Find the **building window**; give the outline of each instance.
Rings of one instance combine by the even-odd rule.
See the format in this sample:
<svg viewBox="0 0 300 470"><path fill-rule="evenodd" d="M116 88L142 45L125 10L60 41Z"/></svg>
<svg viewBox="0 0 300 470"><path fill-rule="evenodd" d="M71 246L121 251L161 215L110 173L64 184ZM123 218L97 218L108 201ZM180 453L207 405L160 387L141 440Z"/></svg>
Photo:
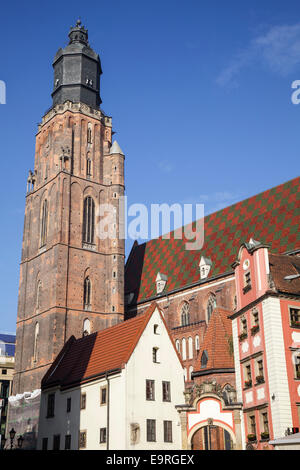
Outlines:
<svg viewBox="0 0 300 470"><path fill-rule="evenodd" d="M46 199L45 199L43 203L42 210L41 221L40 246L42 247L46 245L47 239L47 235L48 215L48 203Z"/></svg>
<svg viewBox="0 0 300 470"><path fill-rule="evenodd" d="M252 312L252 321L251 334L252 336L256 334L259 330L259 313L255 308Z"/></svg>
<svg viewBox="0 0 300 470"><path fill-rule="evenodd" d="M54 435L53 438L53 450L60 450L60 435Z"/></svg>
<svg viewBox="0 0 300 470"><path fill-rule="evenodd" d="M48 395L47 408L47 418L49 418L54 417L55 403L55 394L53 393Z"/></svg>
<svg viewBox="0 0 300 470"><path fill-rule="evenodd" d="M247 364L245 367L244 372L245 370L245 385L244 383L245 388L248 388L252 386L251 365L250 367L250 364Z"/></svg>
<svg viewBox="0 0 300 470"><path fill-rule="evenodd" d="M90 334L90 321L89 319L85 319L83 323L83 336L86 336ZM90 290L90 285L89 288Z"/></svg>
<svg viewBox="0 0 300 470"><path fill-rule="evenodd" d="M69 434L67 435L65 435L65 450L71 450L71 435Z"/></svg>
<svg viewBox="0 0 300 470"><path fill-rule="evenodd" d="M193 357L193 341L192 337L189 337L188 340L188 345L189 359L192 359Z"/></svg>
<svg viewBox="0 0 300 470"><path fill-rule="evenodd" d="M87 129L87 143L90 144L92 143L92 130L89 126Z"/></svg>
<svg viewBox="0 0 300 470"><path fill-rule="evenodd" d="M84 309L86 310L90 310L91 304L91 282L89 277L86 277L84 281ZM87 330L86 330L87 332L89 331Z"/></svg>
<svg viewBox="0 0 300 470"><path fill-rule="evenodd" d="M79 448L86 448L87 432L85 431L80 431L79 434Z"/></svg>
<svg viewBox="0 0 300 470"><path fill-rule="evenodd" d="M206 350L204 350L201 357L201 367L202 369L206 368L208 360L208 354Z"/></svg>
<svg viewBox="0 0 300 470"><path fill-rule="evenodd" d="M241 318L241 324L240 322L241 328L241 332L239 336L239 340L242 341L246 338L247 338L248 334L247 325L247 319L244 317Z"/></svg>
<svg viewBox="0 0 300 470"><path fill-rule="evenodd" d="M300 328L300 309L292 307L294 308L291 308L290 306L289 310L290 316L290 325L293 327Z"/></svg>
<svg viewBox="0 0 300 470"><path fill-rule="evenodd" d="M244 285L243 292L244 294L250 290L251 288L251 276L250 271L249 271L244 274Z"/></svg>
<svg viewBox="0 0 300 470"><path fill-rule="evenodd" d="M175 344L176 346L176 350L177 348L178 353L180 353L180 341L178 340L176 340Z"/></svg>
<svg viewBox="0 0 300 470"><path fill-rule="evenodd" d="M106 430L107 432L106 428L100 428L100 443L106 443L107 438L107 434Z"/></svg>
<svg viewBox="0 0 300 470"><path fill-rule="evenodd" d="M186 340L184 337L182 340L182 345L181 343L182 349L182 359L185 360L186 360Z"/></svg>
<svg viewBox="0 0 300 470"><path fill-rule="evenodd" d="M256 439L256 428L255 415L250 415L249 418L249 431L250 431L248 435L248 440L249 438L249 437L253 439L253 438Z"/></svg>
<svg viewBox="0 0 300 470"><path fill-rule="evenodd" d="M156 420L151 419L147 419L147 441L150 442L156 442Z"/></svg>
<svg viewBox="0 0 300 470"><path fill-rule="evenodd" d="M106 387L101 387L100 392L100 404L102 405L106 404L107 400L107 387L105 386Z"/></svg>
<svg viewBox="0 0 300 470"><path fill-rule="evenodd" d="M171 400L171 386L169 381L163 381L162 384L162 393L163 401L166 402L170 402Z"/></svg>
<svg viewBox="0 0 300 470"><path fill-rule="evenodd" d="M181 309L181 326L184 326L189 325L190 321L189 312L189 306L188 302L185 301L182 306Z"/></svg>
<svg viewBox="0 0 300 470"><path fill-rule="evenodd" d="M261 412L261 423L262 427L261 438L264 439L268 439L269 437L269 427L268 418L268 414L265 410L264 412Z"/></svg>
<svg viewBox="0 0 300 470"><path fill-rule="evenodd" d="M48 438L43 438L42 441L42 450L48 450Z"/></svg>
<svg viewBox="0 0 300 470"><path fill-rule="evenodd" d="M39 324L38 321L35 325L34 343L34 345L33 358L36 363L37 360L37 353L38 347L39 329Z"/></svg>
<svg viewBox="0 0 300 470"><path fill-rule="evenodd" d="M172 441L172 421L165 421L163 422L164 426L164 442L168 442L171 443Z"/></svg>
<svg viewBox="0 0 300 470"><path fill-rule="evenodd" d="M256 361L257 374L256 378L256 382L257 384L265 382L264 381L264 374L263 361L264 360L260 359Z"/></svg>
<svg viewBox="0 0 300 470"><path fill-rule="evenodd" d="M80 408L81 410L86 409L86 393L81 393L80 398Z"/></svg>
<svg viewBox="0 0 300 470"><path fill-rule="evenodd" d="M40 280L39 280L37 284L36 297L36 310L38 311L40 309L41 303L41 292L42 284Z"/></svg>
<svg viewBox="0 0 300 470"><path fill-rule="evenodd" d="M87 158L86 161L86 176L89 177L92 175L92 170L91 172L92 164L91 159Z"/></svg>
<svg viewBox="0 0 300 470"><path fill-rule="evenodd" d="M94 243L94 238L95 216L95 205L94 201L91 196L87 196L84 201L83 218L83 243L92 244Z"/></svg>
<svg viewBox="0 0 300 470"><path fill-rule="evenodd" d="M67 413L71 412L71 398L69 398L71 397L67 398L67 410L66 408Z"/></svg>
<svg viewBox="0 0 300 470"><path fill-rule="evenodd" d="M159 334L159 329L158 331L159 325L155 324L153 329L154 333L155 334Z"/></svg>
<svg viewBox="0 0 300 470"><path fill-rule="evenodd" d="M153 348L152 349L152 358L154 363L158 363L159 362L158 359L159 359L158 354L159 348L155 347Z"/></svg>
<svg viewBox="0 0 300 470"><path fill-rule="evenodd" d="M2 373L3 375L7 375L7 369L2 369Z"/></svg>
<svg viewBox="0 0 300 470"><path fill-rule="evenodd" d="M154 380L150 380L146 379L146 400L153 401L155 400L155 384Z"/></svg>
<svg viewBox="0 0 300 470"><path fill-rule="evenodd" d="M295 357L295 377L298 379L300 379L300 355L299 355Z"/></svg>
<svg viewBox="0 0 300 470"><path fill-rule="evenodd" d="M197 334L195 337L195 348L197 352L200 350L200 344L199 337Z"/></svg>
<svg viewBox="0 0 300 470"><path fill-rule="evenodd" d="M217 305L216 301L216 297L213 293L213 295L211 295L208 301L207 308L207 321L208 323L210 319L213 311L216 307Z"/></svg>

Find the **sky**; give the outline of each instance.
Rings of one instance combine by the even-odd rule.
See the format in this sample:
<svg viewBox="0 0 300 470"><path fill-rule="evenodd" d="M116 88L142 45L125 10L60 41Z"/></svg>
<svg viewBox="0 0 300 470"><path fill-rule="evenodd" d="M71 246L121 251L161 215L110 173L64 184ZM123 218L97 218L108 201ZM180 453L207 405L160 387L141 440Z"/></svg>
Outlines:
<svg viewBox="0 0 300 470"><path fill-rule="evenodd" d="M230 0L160 0L64 1L51 0L51 2L17 1L5 2L1 8L0 80L6 84L6 104L0 104L0 146L2 183L1 188L1 208L0 331L15 332L26 184L29 169L34 168L35 133L43 115L50 106L53 81L52 62L58 48L67 46L69 28L80 17L84 26L88 28L90 46L100 54L102 66L101 87L102 109L112 117L115 136L125 155L125 181L128 204L139 203L146 204L203 203L207 214L299 176L300 106L292 103L292 83L300 78L300 5L298 1L254 0L246 2ZM126 240L127 256L134 241Z"/></svg>

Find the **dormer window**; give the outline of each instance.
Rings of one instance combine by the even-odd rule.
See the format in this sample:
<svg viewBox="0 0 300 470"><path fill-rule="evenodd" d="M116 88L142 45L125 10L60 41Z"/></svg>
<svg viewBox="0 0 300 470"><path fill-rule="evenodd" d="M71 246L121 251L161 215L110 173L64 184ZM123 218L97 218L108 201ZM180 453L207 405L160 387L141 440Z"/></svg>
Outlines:
<svg viewBox="0 0 300 470"><path fill-rule="evenodd" d="M156 277L156 290L157 294L158 294L162 293L166 285L167 281L167 276L159 272L158 273Z"/></svg>
<svg viewBox="0 0 300 470"><path fill-rule="evenodd" d="M207 278L211 268L212 262L209 258L206 258L202 256L199 264L200 274L200 278L203 279Z"/></svg>

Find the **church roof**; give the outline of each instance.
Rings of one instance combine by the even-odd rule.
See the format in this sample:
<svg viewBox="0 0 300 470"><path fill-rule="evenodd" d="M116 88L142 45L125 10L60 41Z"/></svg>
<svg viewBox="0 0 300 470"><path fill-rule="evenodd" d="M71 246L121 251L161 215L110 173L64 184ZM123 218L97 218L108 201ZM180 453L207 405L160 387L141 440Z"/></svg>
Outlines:
<svg viewBox="0 0 300 470"><path fill-rule="evenodd" d="M194 372L199 371L207 371L213 369L230 369L234 368L234 359L232 347L232 328L231 321L228 317L231 313L230 311L217 307L213 312L210 319L196 363L194 368ZM207 357L207 362L204 368L201 363L202 357L204 351Z"/></svg>
<svg viewBox="0 0 300 470"><path fill-rule="evenodd" d="M180 358L171 337L160 309L154 301L144 314L139 315L132 319L124 321L111 327L83 337L78 339L73 336L67 341L42 380L42 389L59 386L63 389L71 387L83 383L124 368L135 348L147 324L156 308L160 314L176 353L181 363Z"/></svg>
<svg viewBox="0 0 300 470"><path fill-rule="evenodd" d="M132 304L156 297L156 288L155 281L157 272L164 272L168 279L164 294L200 282L199 263L202 256L211 260L212 264L208 277L202 282L206 282L211 278L220 275L233 272L231 265L235 260L241 243L246 242L251 238L270 245L271 252L282 253L300 249L300 176L285 183L213 213L204 217L204 244L201 250L185 250L186 239L175 239L172 232L169 239L161 238L153 239L140 245L134 244L126 264L125 275L125 292L135 294Z"/></svg>

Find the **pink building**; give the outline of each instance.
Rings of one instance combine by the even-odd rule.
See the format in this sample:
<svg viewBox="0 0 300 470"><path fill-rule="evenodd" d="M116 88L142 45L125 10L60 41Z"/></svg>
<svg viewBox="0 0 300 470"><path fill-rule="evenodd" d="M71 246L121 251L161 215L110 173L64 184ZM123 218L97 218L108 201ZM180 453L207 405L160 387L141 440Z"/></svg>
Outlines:
<svg viewBox="0 0 300 470"><path fill-rule="evenodd" d="M237 401L243 403L243 420L242 433L243 447L249 449L273 449L268 441L286 436L287 428L296 432L300 425L300 256L294 255L270 254L268 246L250 238L249 243L243 243L240 248L237 260L234 264L237 301L237 307L235 313L231 315L237 392Z"/></svg>

